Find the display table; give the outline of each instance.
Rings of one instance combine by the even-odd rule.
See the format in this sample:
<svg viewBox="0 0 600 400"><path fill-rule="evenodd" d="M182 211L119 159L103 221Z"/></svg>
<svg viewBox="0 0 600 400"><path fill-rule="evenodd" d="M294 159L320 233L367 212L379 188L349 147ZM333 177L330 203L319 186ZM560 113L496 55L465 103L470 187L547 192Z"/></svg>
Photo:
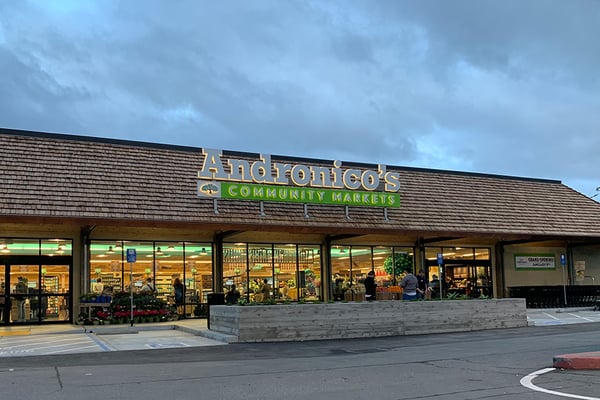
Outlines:
<svg viewBox="0 0 600 400"><path fill-rule="evenodd" d="M80 303L79 308L80 311L79 314L85 313L86 316L90 317L91 312L93 308L100 308L104 311L107 311L109 308L111 303L110 302L106 303L90 302L91 303Z"/></svg>

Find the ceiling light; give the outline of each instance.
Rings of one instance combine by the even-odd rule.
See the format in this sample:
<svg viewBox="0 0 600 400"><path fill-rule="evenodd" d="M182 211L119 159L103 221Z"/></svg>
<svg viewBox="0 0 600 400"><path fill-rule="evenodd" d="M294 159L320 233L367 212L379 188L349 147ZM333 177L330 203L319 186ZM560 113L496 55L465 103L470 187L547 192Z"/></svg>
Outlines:
<svg viewBox="0 0 600 400"><path fill-rule="evenodd" d="M201 255L207 255L207 252L205 248L203 247L200 252Z"/></svg>
<svg viewBox="0 0 600 400"><path fill-rule="evenodd" d="M122 248L121 242L117 242L114 248L117 250L121 250Z"/></svg>
<svg viewBox="0 0 600 400"><path fill-rule="evenodd" d="M9 251L7 244L5 243L1 246L0 247L0 252L6 254L6 253L10 253L10 249Z"/></svg>
<svg viewBox="0 0 600 400"><path fill-rule="evenodd" d="M114 254L113 246L109 246L108 249L107 254Z"/></svg>
<svg viewBox="0 0 600 400"><path fill-rule="evenodd" d="M162 252L160 247L157 247L156 251L156 255L161 255L164 253Z"/></svg>
<svg viewBox="0 0 600 400"><path fill-rule="evenodd" d="M174 245L169 245L167 249L167 250L174 251L175 249Z"/></svg>

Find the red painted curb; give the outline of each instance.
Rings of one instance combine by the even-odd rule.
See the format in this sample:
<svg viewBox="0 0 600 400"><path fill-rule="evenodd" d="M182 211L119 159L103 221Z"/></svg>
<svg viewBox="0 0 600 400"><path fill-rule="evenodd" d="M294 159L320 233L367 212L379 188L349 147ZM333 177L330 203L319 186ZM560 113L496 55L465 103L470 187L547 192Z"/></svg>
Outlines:
<svg viewBox="0 0 600 400"><path fill-rule="evenodd" d="M589 370L593 370L600 369L600 351L594 352L567 354L554 356L554 360L553 365L556 368L566 369Z"/></svg>

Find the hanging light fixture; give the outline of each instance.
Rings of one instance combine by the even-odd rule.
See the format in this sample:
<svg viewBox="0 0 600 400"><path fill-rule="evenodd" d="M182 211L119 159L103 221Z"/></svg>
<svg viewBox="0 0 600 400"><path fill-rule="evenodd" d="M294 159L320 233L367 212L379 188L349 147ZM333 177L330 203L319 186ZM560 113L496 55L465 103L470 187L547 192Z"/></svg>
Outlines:
<svg viewBox="0 0 600 400"><path fill-rule="evenodd" d="M6 254L6 253L10 253L10 249L9 251L8 246L6 243L3 243L1 247L0 245L0 252Z"/></svg>
<svg viewBox="0 0 600 400"><path fill-rule="evenodd" d="M175 246L171 244L171 245L168 246L167 250L172 251L174 251L175 250Z"/></svg>
<svg viewBox="0 0 600 400"><path fill-rule="evenodd" d="M200 255L207 255L207 252L205 248L203 247L200 252Z"/></svg>
<svg viewBox="0 0 600 400"><path fill-rule="evenodd" d="M114 247L115 250L122 250L122 247L121 242L117 242L115 246Z"/></svg>
<svg viewBox="0 0 600 400"><path fill-rule="evenodd" d="M156 255L161 255L164 253L162 252L160 247L157 247L156 251Z"/></svg>
<svg viewBox="0 0 600 400"><path fill-rule="evenodd" d="M107 254L114 254L113 246L109 246L108 249Z"/></svg>
<svg viewBox="0 0 600 400"><path fill-rule="evenodd" d="M56 252L58 254L63 254L64 252L64 248L65 248L64 244L58 244L58 246Z"/></svg>

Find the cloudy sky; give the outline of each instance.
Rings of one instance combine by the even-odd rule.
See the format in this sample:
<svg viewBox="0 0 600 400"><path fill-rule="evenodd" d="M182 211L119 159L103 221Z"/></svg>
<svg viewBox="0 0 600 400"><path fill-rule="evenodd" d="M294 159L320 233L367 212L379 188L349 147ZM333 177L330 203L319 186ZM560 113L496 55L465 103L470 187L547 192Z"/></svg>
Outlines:
<svg viewBox="0 0 600 400"><path fill-rule="evenodd" d="M600 1L588 0L438 0L220 0L125 0L0 0L0 127L306 157L556 179L587 195L594 195L600 183Z"/></svg>

